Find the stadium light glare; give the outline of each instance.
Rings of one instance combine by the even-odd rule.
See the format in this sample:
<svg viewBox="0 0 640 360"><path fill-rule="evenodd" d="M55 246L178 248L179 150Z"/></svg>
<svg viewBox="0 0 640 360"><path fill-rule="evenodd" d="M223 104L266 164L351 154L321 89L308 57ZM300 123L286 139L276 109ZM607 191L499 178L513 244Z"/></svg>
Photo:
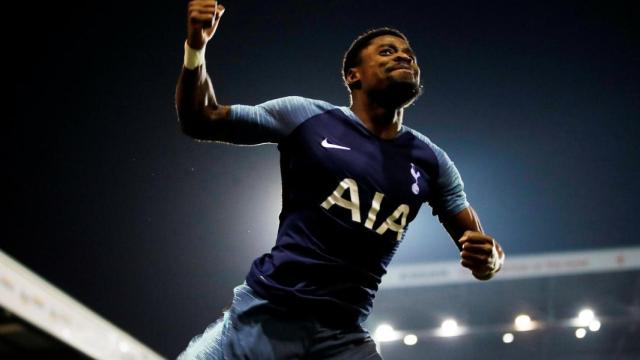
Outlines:
<svg viewBox="0 0 640 360"><path fill-rule="evenodd" d="M584 338L587 332L586 329L582 328L578 328L577 330L576 328L575 334L576 338L580 339Z"/></svg>
<svg viewBox="0 0 640 360"><path fill-rule="evenodd" d="M408 346L412 346L416 344L418 339L416 335L412 334L407 334L404 338L403 340L404 344Z"/></svg>
<svg viewBox="0 0 640 360"><path fill-rule="evenodd" d="M586 308L584 309L583 309L579 312L577 320L578 324L582 327L587 326L595 319L595 315L592 309Z"/></svg>
<svg viewBox="0 0 640 360"><path fill-rule="evenodd" d="M510 343L512 343L514 340L514 335L511 333L505 333L502 338L502 341L507 344Z"/></svg>
<svg viewBox="0 0 640 360"><path fill-rule="evenodd" d="M373 336L374 340L381 342L386 342L398 340L400 338L400 334L390 325L385 323L378 326L375 331Z"/></svg>
<svg viewBox="0 0 640 360"><path fill-rule="evenodd" d="M461 330L456 320L452 319L447 319L443 321L439 330L439 335L443 337L450 337L460 335L461 331Z"/></svg>
<svg viewBox="0 0 640 360"><path fill-rule="evenodd" d="M595 332L599 331L600 327L601 327L601 323L599 320L595 319L594 320L590 322L588 327L590 331Z"/></svg>
<svg viewBox="0 0 640 360"><path fill-rule="evenodd" d="M533 329L534 325L529 315L524 314L520 314L514 319L515 329L518 331L528 331Z"/></svg>

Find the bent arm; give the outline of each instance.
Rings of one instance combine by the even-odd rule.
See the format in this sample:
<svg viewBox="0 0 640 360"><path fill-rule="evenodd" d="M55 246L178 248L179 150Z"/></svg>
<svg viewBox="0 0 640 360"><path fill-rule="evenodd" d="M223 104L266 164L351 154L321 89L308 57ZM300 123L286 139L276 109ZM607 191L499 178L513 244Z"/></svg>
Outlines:
<svg viewBox="0 0 640 360"><path fill-rule="evenodd" d="M207 44L213 36L219 24L221 17L225 10L223 6L214 0L190 0L188 6L188 35L184 46L185 53L184 64L176 86L176 105L179 123L184 133L197 139L204 140L215 140L225 135L219 124L229 118L229 107L218 104L216 99L211 80L208 76L204 62L204 54Z"/></svg>
<svg viewBox="0 0 640 360"><path fill-rule="evenodd" d="M471 270L473 276L480 280L487 280L491 278L501 269L505 255L500 244L491 237L484 233L480 220L477 214L467 201L463 182L457 169L446 153L425 137L425 142L430 145L438 160L439 166L438 176L434 182L434 187L438 196L434 196L430 201L434 215L438 215L440 221L449 234L460 251L461 265Z"/></svg>
<svg viewBox="0 0 640 360"><path fill-rule="evenodd" d="M185 54L184 63L176 87L176 106L180 127L184 133L196 139L222 142L240 145L254 145L268 143L278 143L296 127L307 119L333 107L325 102L292 96L271 100L255 106L241 105L228 106L219 104L216 98L211 79L207 72L204 57L204 53L207 43L212 39L225 8L215 0L190 0L188 8L188 36L185 45Z"/></svg>
<svg viewBox="0 0 640 360"><path fill-rule="evenodd" d="M441 220L444 227L447 231L460 251L461 261L462 266L470 269L475 277L480 280L489 280L501 269L505 258L505 254L499 243L492 237L484 233L479 217L473 208L470 206L453 215L442 217Z"/></svg>
<svg viewBox="0 0 640 360"><path fill-rule="evenodd" d="M176 105L180 127L185 134L196 139L203 140L212 140L223 139L227 137L224 126L220 126L220 122L228 121L229 117L230 107L225 105L221 105L217 102L211 80L207 73L205 64L197 66L195 69L188 69L183 66L176 88Z"/></svg>
<svg viewBox="0 0 640 360"><path fill-rule="evenodd" d="M474 231L484 233L479 217L473 208L470 206L453 215L445 216L440 219L444 227L458 248L462 251L461 246L458 241L466 231Z"/></svg>

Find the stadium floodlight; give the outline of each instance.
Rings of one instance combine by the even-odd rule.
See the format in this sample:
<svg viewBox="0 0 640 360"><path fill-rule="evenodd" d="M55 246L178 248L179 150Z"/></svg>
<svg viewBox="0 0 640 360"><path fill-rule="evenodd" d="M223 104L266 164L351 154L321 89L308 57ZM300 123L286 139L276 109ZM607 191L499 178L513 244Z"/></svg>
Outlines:
<svg viewBox="0 0 640 360"><path fill-rule="evenodd" d="M391 325L387 324L380 324L376 329L374 333L373 337L375 341L384 342L394 341L399 339L400 335Z"/></svg>
<svg viewBox="0 0 640 360"><path fill-rule="evenodd" d="M404 338L403 340L404 344L408 346L412 346L416 344L418 339L416 335L412 334L407 334Z"/></svg>
<svg viewBox="0 0 640 360"><path fill-rule="evenodd" d="M439 333L440 336L445 337L450 337L460 335L461 331L461 330L456 320L452 319L447 319L442 322L442 323L438 333Z"/></svg>
<svg viewBox="0 0 640 360"><path fill-rule="evenodd" d="M582 328L578 328L577 330L576 328L575 334L576 338L580 339L584 338L587 332L586 329Z"/></svg>
<svg viewBox="0 0 640 360"><path fill-rule="evenodd" d="M502 340L503 342L509 344L507 343L512 343L514 340L514 335L511 333L505 333L502 338Z"/></svg>
<svg viewBox="0 0 640 360"><path fill-rule="evenodd" d="M515 329L518 331L528 331L533 329L534 325L529 315L524 314L520 314L514 319Z"/></svg>
<svg viewBox="0 0 640 360"><path fill-rule="evenodd" d="M584 328L588 328L592 331L598 331L601 325L599 320L597 319L595 314L593 310L589 308L584 308L579 312L577 317L571 320L571 324L576 327Z"/></svg>
<svg viewBox="0 0 640 360"><path fill-rule="evenodd" d="M577 318L579 326L583 327L588 325L595 319L595 315L592 309L586 308L580 311Z"/></svg>
<svg viewBox="0 0 640 360"><path fill-rule="evenodd" d="M601 325L601 323L599 320L595 319L589 323L588 327L592 332L596 332L600 329Z"/></svg>

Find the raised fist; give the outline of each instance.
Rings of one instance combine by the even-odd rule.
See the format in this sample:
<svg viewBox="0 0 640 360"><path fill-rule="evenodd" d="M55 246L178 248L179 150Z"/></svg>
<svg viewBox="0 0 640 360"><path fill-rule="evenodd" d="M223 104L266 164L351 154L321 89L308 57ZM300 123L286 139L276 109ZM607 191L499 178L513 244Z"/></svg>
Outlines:
<svg viewBox="0 0 640 360"><path fill-rule="evenodd" d="M224 6L213 0L190 0L188 7L188 37L187 41L189 46L193 49L202 49L213 36L225 10Z"/></svg>

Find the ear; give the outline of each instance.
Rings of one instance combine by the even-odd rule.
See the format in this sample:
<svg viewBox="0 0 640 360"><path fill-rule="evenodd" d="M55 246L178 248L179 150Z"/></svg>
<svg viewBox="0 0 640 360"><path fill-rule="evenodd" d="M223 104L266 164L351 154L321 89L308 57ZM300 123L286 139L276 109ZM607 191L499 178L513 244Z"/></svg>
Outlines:
<svg viewBox="0 0 640 360"><path fill-rule="evenodd" d="M356 68L351 68L347 71L346 78L347 86L350 88L359 88L360 86L360 74L358 69Z"/></svg>

